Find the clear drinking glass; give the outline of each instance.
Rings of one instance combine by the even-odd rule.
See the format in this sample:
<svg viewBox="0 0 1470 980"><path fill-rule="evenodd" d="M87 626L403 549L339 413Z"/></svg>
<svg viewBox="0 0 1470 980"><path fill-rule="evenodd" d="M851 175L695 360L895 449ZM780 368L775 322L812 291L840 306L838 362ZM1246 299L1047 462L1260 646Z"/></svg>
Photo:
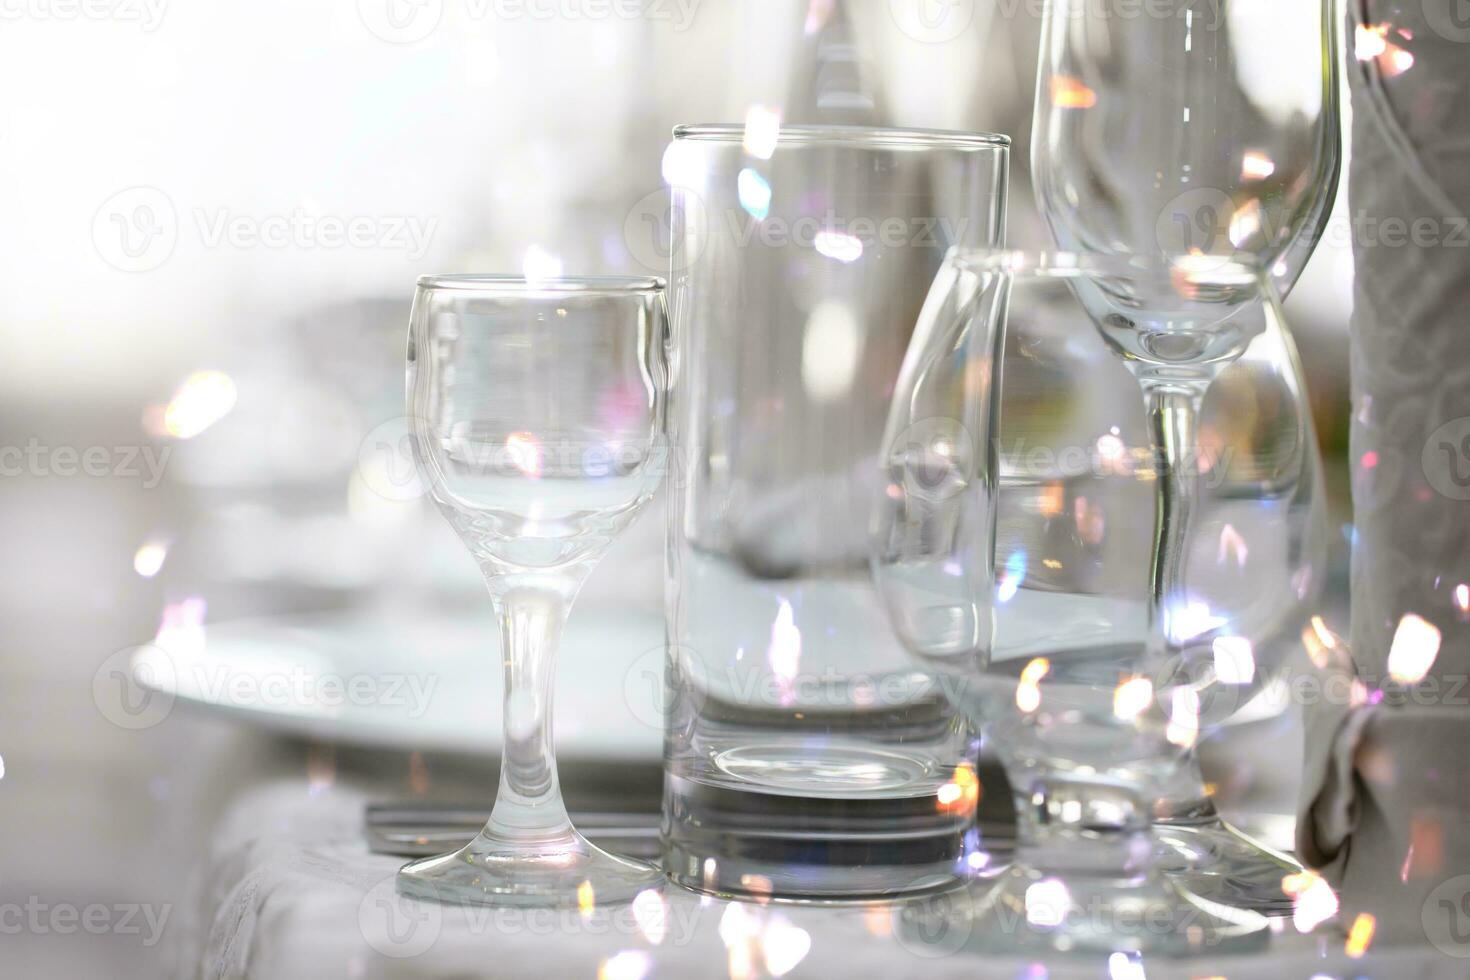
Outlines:
<svg viewBox="0 0 1470 980"><path fill-rule="evenodd" d="M1338 9L1333 0L1284 4L1266 0L1172 0L1128 16L1091 0L1060 0L1049 6L1043 27L1032 158L1038 204L1059 248L1080 252L1163 257L1190 254L1253 259L1264 267L1283 298L1295 283L1322 235L1335 197L1341 161L1338 80ZM1193 762L1157 806L1172 831L1159 839L1175 867L1200 889L1221 890L1242 906L1282 913L1292 908L1281 879L1299 865L1244 836L1219 819ZM1303 378L1290 336L1269 325L1242 356L1252 373L1236 372L1234 380L1283 378L1299 392ZM1179 513L1177 546L1190 536ZM1300 598L1303 606L1315 600L1315 588Z"/></svg>
<svg viewBox="0 0 1470 980"><path fill-rule="evenodd" d="M1166 430L1169 461L1149 452L1134 457L1110 426L1093 444L1048 449L1056 458L1026 505L1009 512L997 500L997 338L1009 330L1102 337L1104 345L1166 378L1208 379L1281 316L1278 303L1259 268L1233 263L957 251L945 262L904 368L885 435L885 484L878 493L872 545L874 575L905 644L929 667L952 677L951 690L1004 764L1018 803L1018 845L1015 861L978 900L976 926L983 941L1010 949L1186 952L1259 935L1266 918L1185 892L1162 873L1151 829L1154 802L1173 782L1200 735L1217 722L1209 709L1224 688L1233 698L1249 697L1273 672L1282 649L1257 649L1238 632L1275 574L1300 562L1290 543L1262 552L1261 580L1229 593L1208 577L1158 580L1154 539L1169 539L1169 511L1150 521L1151 483L1210 478L1218 461L1164 411L1138 412L1136 382L1100 349L1095 370L1073 376L1092 402L1119 387L1134 388L1132 411L1115 401L1118 421L1137 431ZM961 451L936 452L906 434L938 417L956 422L974 440ZM990 566L996 568L993 592L974 591ZM1267 524L1259 534L1284 538L1282 526ZM970 352L962 369L951 354ZM1171 397L1194 397L1190 386Z"/></svg>
<svg viewBox="0 0 1470 980"><path fill-rule="evenodd" d="M1316 245L1334 200L1340 164L1336 4L1329 0L1284 4L1271 0L1167 0L1129 17L1096 0L1058 0L1048 5L1043 28L1031 164L1041 211L1062 250L1106 254L1251 256L1262 264L1283 296L1296 281Z"/></svg>
<svg viewBox="0 0 1470 980"><path fill-rule="evenodd" d="M866 535L882 430L900 367L930 284L949 246L994 246L1003 231L1008 139L989 135L831 126L782 126L681 126L663 162L674 189L672 445L680 476L669 500L667 616L670 645L665 817L667 871L680 884L713 892L823 900L897 894L953 881L976 812L969 726L950 704L937 677L916 667L890 629L868 573Z"/></svg>
<svg viewBox="0 0 1470 980"><path fill-rule="evenodd" d="M552 686L558 641L571 604L594 565L652 497L666 466L662 427L666 388L664 283L654 278L573 278L531 281L499 276L431 276L420 278L412 312L408 348L408 412L416 457L429 494L479 563L500 620L504 683L504 742L499 788L490 820L472 842L450 854L410 862L398 874L398 891L415 897L492 904L569 906L623 901L663 880L657 869L605 853L574 830L562 801L552 743Z"/></svg>

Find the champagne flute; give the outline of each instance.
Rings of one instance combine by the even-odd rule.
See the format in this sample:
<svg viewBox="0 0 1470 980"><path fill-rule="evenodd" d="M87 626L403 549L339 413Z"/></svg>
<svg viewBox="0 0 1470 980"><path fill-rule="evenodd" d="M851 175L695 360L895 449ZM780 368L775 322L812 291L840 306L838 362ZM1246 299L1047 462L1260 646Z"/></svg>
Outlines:
<svg viewBox="0 0 1470 980"><path fill-rule="evenodd" d="M1086 0L1060 0L1049 7L1042 32L1032 162L1039 208L1060 248L1111 255L1191 255L1225 261L1241 257L1260 263L1283 298L1295 283L1320 238L1334 200L1340 168L1337 8L1332 2L1282 4L1264 0L1171 0L1128 18ZM1242 906L1285 915L1293 905L1280 886L1285 875L1301 869L1293 860L1249 839L1219 819L1193 759L1157 804L1171 832L1159 838L1177 869L1199 888ZM1156 503L1163 529L1155 548L1155 598L1181 590L1197 495L1191 478L1174 473L1167 451ZM1200 395L1146 382L1157 448L1191 437L1199 422ZM1289 333L1273 321L1241 358L1301 393L1301 369ZM1315 444L1310 438L1300 443L1302 483L1286 496L1321 494ZM1319 575L1290 598L1282 622L1308 607L1318 595Z"/></svg>
<svg viewBox="0 0 1470 980"><path fill-rule="evenodd" d="M415 454L426 485L435 503L479 563L500 621L504 680L504 741L499 788L490 820L472 841L453 853L410 862L398 874L397 889L413 897L481 904L569 906L626 901L663 880L655 868L600 851L573 828L562 800L552 742L552 687L558 642L572 602L595 563L652 498L665 466L663 431L666 321L662 281L654 278L577 278L534 280L494 276L427 276L418 281L408 344L408 407Z"/></svg>

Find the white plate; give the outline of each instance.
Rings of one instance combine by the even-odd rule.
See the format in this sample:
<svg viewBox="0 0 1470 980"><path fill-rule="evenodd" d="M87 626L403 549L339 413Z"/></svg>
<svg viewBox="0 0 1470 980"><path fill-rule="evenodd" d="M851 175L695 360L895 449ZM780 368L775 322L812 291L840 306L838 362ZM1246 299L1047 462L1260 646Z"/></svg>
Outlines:
<svg viewBox="0 0 1470 980"><path fill-rule="evenodd" d="M488 609L484 614L416 611L338 614L228 622L164 638L134 654L133 676L140 684L184 704L233 715L259 726L290 734L380 747L495 754L501 746L502 691L498 628ZM554 720L557 751L563 756L624 760L658 759L662 750L662 678L664 633L662 617L645 611L628 613L588 607L573 610L558 658Z"/></svg>

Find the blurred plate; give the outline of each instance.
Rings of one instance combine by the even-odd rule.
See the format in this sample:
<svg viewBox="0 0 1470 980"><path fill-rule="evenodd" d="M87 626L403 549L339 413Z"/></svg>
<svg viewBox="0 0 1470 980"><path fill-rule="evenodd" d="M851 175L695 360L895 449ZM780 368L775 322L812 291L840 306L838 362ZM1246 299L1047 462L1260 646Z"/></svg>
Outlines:
<svg viewBox="0 0 1470 980"><path fill-rule="evenodd" d="M350 613L228 622L162 638L134 654L133 677L138 683L186 705L239 718L257 726L292 735L398 749L498 754L501 743L502 693L498 626L488 610L483 614L411 611ZM591 606L574 610L564 636L557 666L554 721L557 752L563 756L625 760L659 759L662 749L663 618L645 611L621 612Z"/></svg>

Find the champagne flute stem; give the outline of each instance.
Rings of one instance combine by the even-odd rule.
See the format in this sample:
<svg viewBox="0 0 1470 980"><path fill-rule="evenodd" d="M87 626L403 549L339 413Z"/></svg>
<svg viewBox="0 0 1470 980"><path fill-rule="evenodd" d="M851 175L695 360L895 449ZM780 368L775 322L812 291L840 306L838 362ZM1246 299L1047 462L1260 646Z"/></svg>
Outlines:
<svg viewBox="0 0 1470 980"><path fill-rule="evenodd" d="M1183 611L1186 600L1184 581L1191 520L1198 495L1199 460L1197 442L1197 423L1204 392L1203 385L1145 381L1143 386L1157 473L1154 541L1150 575L1150 630L1155 654L1171 655L1180 640L1177 629L1171 627L1170 618Z"/></svg>
<svg viewBox="0 0 1470 980"><path fill-rule="evenodd" d="M487 832L504 840L548 842L572 838L574 832L561 796L553 745L552 710L556 657L563 628L581 578L573 575L503 575L490 579L490 590L500 622L504 677L503 748L499 787Z"/></svg>

